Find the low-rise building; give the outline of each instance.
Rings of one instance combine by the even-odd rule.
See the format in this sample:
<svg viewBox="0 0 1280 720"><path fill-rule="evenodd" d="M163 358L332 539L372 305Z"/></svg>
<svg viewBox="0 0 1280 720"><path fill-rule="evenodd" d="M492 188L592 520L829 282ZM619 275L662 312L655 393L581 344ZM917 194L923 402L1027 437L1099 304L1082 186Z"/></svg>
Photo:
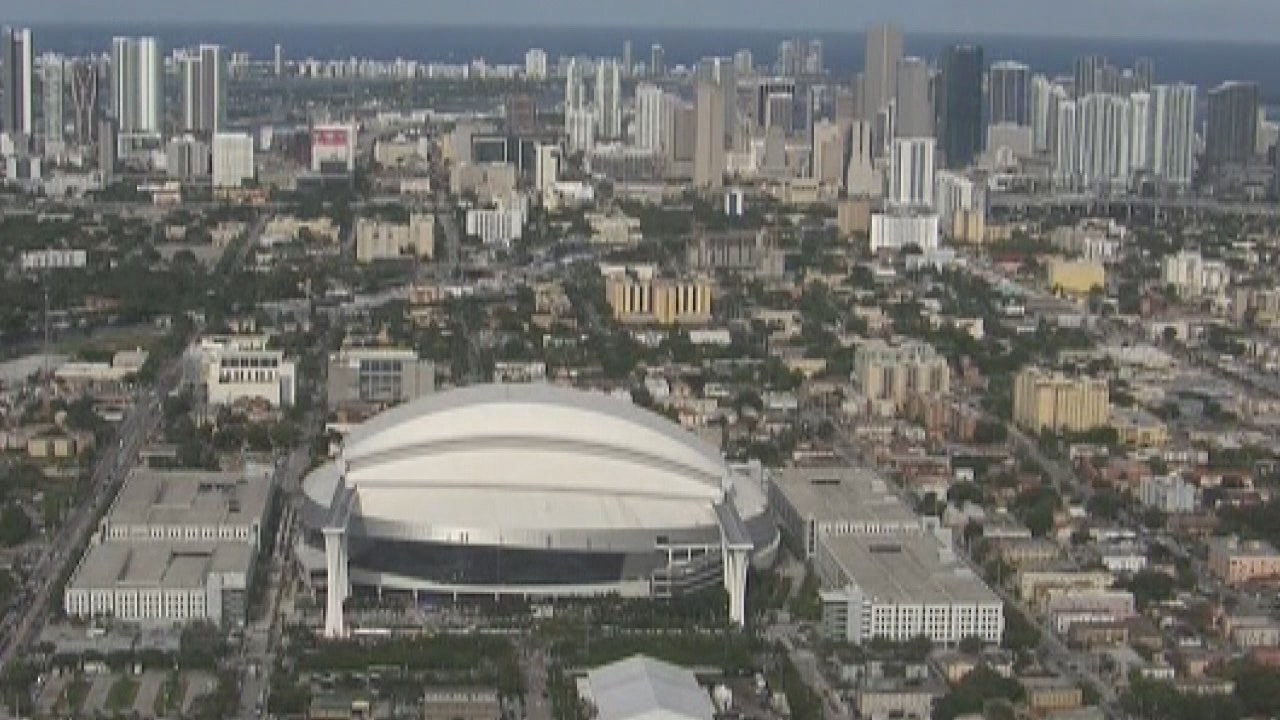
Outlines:
<svg viewBox="0 0 1280 720"><path fill-rule="evenodd" d="M1207 542L1209 548L1208 563L1210 571L1230 585L1236 586L1259 581L1274 581L1280 578L1280 555L1273 546L1263 541L1242 541L1237 537L1211 537Z"/></svg>
<svg viewBox="0 0 1280 720"><path fill-rule="evenodd" d="M294 361L286 360L283 351L267 349L265 336L224 336L217 338L206 338L201 345L202 371L208 403L215 406L230 405L242 400L260 399L277 408L294 405L296 390L296 366Z"/></svg>
<svg viewBox="0 0 1280 720"><path fill-rule="evenodd" d="M430 360L420 360L414 350L394 348L365 348L347 347L329 356L327 379L327 400L330 408L354 402L382 405L392 405L413 400L435 390L435 366Z"/></svg>
<svg viewBox="0 0 1280 720"><path fill-rule="evenodd" d="M1165 476L1143 477L1139 487L1139 499L1144 506L1166 513L1191 513L1197 509L1200 493L1199 488L1175 474Z"/></svg>
<svg viewBox="0 0 1280 720"><path fill-rule="evenodd" d="M1018 573L1016 585L1019 598L1037 608L1046 608L1050 600L1056 597L1072 593L1101 592L1111 587L1114 580L1112 573L1100 571L1062 570L1027 570Z"/></svg>
<svg viewBox="0 0 1280 720"><path fill-rule="evenodd" d="M1080 708L1083 704L1083 692L1080 687L1066 678L1056 677L1027 677L1019 680L1023 688L1027 705L1034 713L1050 713Z"/></svg>
<svg viewBox="0 0 1280 720"><path fill-rule="evenodd" d="M496 689L487 687L428 687L424 692L422 704L422 720L500 720L503 716L501 701Z"/></svg>
<svg viewBox="0 0 1280 720"><path fill-rule="evenodd" d="M407 222L403 223L362 217L355 222L356 262L367 263L384 259L392 259L406 255L422 258L434 257L434 240L435 220L434 215L423 213L412 213Z"/></svg>
<svg viewBox="0 0 1280 720"><path fill-rule="evenodd" d="M1049 262L1048 270L1048 285L1054 292L1078 296L1087 295L1095 289L1105 289L1105 267L1099 262L1072 261L1056 259Z"/></svg>

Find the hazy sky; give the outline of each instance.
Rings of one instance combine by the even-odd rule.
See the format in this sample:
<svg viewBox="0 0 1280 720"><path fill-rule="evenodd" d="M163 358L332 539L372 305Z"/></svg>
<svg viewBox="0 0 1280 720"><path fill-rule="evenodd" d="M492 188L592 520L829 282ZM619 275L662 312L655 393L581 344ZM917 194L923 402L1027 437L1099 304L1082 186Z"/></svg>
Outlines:
<svg viewBox="0 0 1280 720"><path fill-rule="evenodd" d="M875 22L892 21L918 32L1000 33L1171 38L1274 42L1280 23L1280 0L43 0L0 0L0 16L10 21L132 24L142 22L312 22L411 23L721 27L790 30L795 29L856 30Z"/></svg>

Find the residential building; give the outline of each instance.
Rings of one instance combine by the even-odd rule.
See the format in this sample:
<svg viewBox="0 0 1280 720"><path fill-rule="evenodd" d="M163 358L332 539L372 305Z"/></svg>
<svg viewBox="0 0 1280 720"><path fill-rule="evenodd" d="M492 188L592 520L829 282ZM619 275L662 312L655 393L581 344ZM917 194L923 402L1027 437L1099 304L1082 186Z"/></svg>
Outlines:
<svg viewBox="0 0 1280 720"><path fill-rule="evenodd" d="M1070 378L1060 373L1051 374L1037 367L1030 367L1019 372L1014 381L1013 419L1021 427L1033 432L1048 430L1052 432L1083 432L1106 426L1109 418L1109 390L1106 380L1090 378Z"/></svg>
<svg viewBox="0 0 1280 720"><path fill-rule="evenodd" d="M221 45L204 44L183 59L182 66L183 115L182 126L185 131L202 134L207 137L221 130L225 123L226 85L226 68Z"/></svg>
<svg viewBox="0 0 1280 720"><path fill-rule="evenodd" d="M528 79L537 81L546 80L548 65L546 52L539 48L532 48L525 53L525 75Z"/></svg>
<svg viewBox="0 0 1280 720"><path fill-rule="evenodd" d="M419 258L434 258L435 217L431 213L410 213L407 223L363 217L357 218L355 230L356 262L367 263L385 259L392 259L408 255Z"/></svg>
<svg viewBox="0 0 1280 720"><path fill-rule="evenodd" d="M696 137L694 145L694 163L693 180L696 187L703 189L717 189L722 186L725 167L725 114L724 105L726 101L724 90L719 84L711 82L699 82L696 89L695 111L696 115Z"/></svg>
<svg viewBox="0 0 1280 720"><path fill-rule="evenodd" d="M621 70L616 59L597 63L595 87L595 103L598 137L613 140L621 137L622 133Z"/></svg>
<svg viewBox="0 0 1280 720"><path fill-rule="evenodd" d="M256 175L253 137L246 133L234 133L216 132L212 138L212 183L214 188L239 188L255 179Z"/></svg>
<svg viewBox="0 0 1280 720"><path fill-rule="evenodd" d="M901 409L912 395L948 394L950 390L950 369L945 357L938 354L932 346L920 341L904 339L892 344L877 338L871 338L858 345L854 359L853 373L864 396L871 401L888 401L896 409Z"/></svg>
<svg viewBox="0 0 1280 720"><path fill-rule="evenodd" d="M496 208L469 209L466 213L466 231L469 236L477 237L486 245L496 245L509 246L512 242L521 238L527 218L527 213L523 207L501 204Z"/></svg>
<svg viewBox="0 0 1280 720"><path fill-rule="evenodd" d="M642 83L637 86L635 97L636 108L635 123L635 142L637 147L660 154L664 149L665 126L671 122L671 105L667 92L659 86L649 83Z"/></svg>
<svg viewBox="0 0 1280 720"><path fill-rule="evenodd" d="M820 535L813 564L822 584L822 635L859 645L879 638L899 643L924 635L937 644L955 645L967 637L978 637L986 643L999 644L1004 630L1003 601L953 553L952 549L930 533L916 532L867 535Z"/></svg>
<svg viewBox="0 0 1280 720"><path fill-rule="evenodd" d="M884 178L874 161L876 154L873 135L873 124L865 121L854 121L850 127L849 157L846 171L845 186L849 197L866 198L881 198L884 193Z"/></svg>
<svg viewBox="0 0 1280 720"><path fill-rule="evenodd" d="M1254 82L1227 82L1209 91L1205 137L1205 156L1210 163L1244 163L1253 159L1258 131L1258 110L1260 106L1259 86Z"/></svg>
<svg viewBox="0 0 1280 720"><path fill-rule="evenodd" d="M843 186L845 180L846 128L836 123L822 120L814 126L812 146L812 177L822 184L837 188Z"/></svg>
<svg viewBox="0 0 1280 720"><path fill-rule="evenodd" d="M1208 538L1207 542L1209 548L1208 561L1209 570L1228 584L1234 586L1238 586L1258 582L1274 582L1280 578L1280 555L1273 546L1263 541L1243 541L1234 536Z"/></svg>
<svg viewBox="0 0 1280 720"><path fill-rule="evenodd" d="M1178 514L1195 512L1199 503L1199 487L1176 475L1143 477L1139 489L1139 501L1146 507L1170 514Z"/></svg>
<svg viewBox="0 0 1280 720"><path fill-rule="evenodd" d="M54 54L46 54L41 57L40 70L42 91L41 96L42 133L46 146L60 146L65 139L66 114L64 108L64 97L67 87L67 63L63 56Z"/></svg>
<svg viewBox="0 0 1280 720"><path fill-rule="evenodd" d="M115 37L113 41L111 63L111 96L110 108L114 118L123 154L136 141L161 136L164 111L162 60L155 37Z"/></svg>
<svg viewBox="0 0 1280 720"><path fill-rule="evenodd" d="M504 715L500 696L496 688L482 687L447 687L429 687L424 690L422 702L422 720L502 720Z"/></svg>
<svg viewBox="0 0 1280 720"><path fill-rule="evenodd" d="M929 212L907 211L899 211L890 213L874 213L871 218L870 247L871 251L889 250L896 251L910 246L914 246L925 251L937 249L939 245L939 219L937 214Z"/></svg>
<svg viewBox="0 0 1280 720"><path fill-rule="evenodd" d="M992 64L988 72L988 118L991 125L1009 124L1020 126L1030 126L1031 114L1030 96L1031 78L1030 68L1026 64L1009 61L1000 61Z"/></svg>
<svg viewBox="0 0 1280 720"><path fill-rule="evenodd" d="M1194 159L1196 143L1195 122L1196 86L1187 84L1159 85L1152 87L1151 157L1150 162L1152 173L1161 180L1171 184L1184 186L1190 184L1195 170Z"/></svg>
<svg viewBox="0 0 1280 720"><path fill-rule="evenodd" d="M1181 296L1189 298L1216 295L1228 288L1231 281L1231 272L1225 262L1214 260L1205 260L1199 252L1192 250L1181 250L1176 253L1165 257L1162 263L1162 279L1165 284L1173 286Z"/></svg>
<svg viewBox="0 0 1280 720"><path fill-rule="evenodd" d="M748 231L697 232L690 242L686 255L688 268L701 272L728 271L768 277L779 277L785 272L785 252L775 246L772 235L767 231Z"/></svg>
<svg viewBox="0 0 1280 720"><path fill-rule="evenodd" d="M934 139L930 137L896 138L891 144L889 180L886 201L893 205L908 208L932 208L934 204Z"/></svg>
<svg viewBox="0 0 1280 720"><path fill-rule="evenodd" d="M663 278L641 277L629 273L611 275L606 280L606 298L617 320L627 324L688 325L704 325L711 321L713 286L709 280L699 279L680 280Z"/></svg>
<svg viewBox="0 0 1280 720"><path fill-rule="evenodd" d="M924 532L922 520L897 497L886 479L870 468L845 466L800 466L783 468L769 473L768 480L769 507L791 540L804 550L804 560L811 560L816 553L820 536L827 535L881 535L895 533Z"/></svg>

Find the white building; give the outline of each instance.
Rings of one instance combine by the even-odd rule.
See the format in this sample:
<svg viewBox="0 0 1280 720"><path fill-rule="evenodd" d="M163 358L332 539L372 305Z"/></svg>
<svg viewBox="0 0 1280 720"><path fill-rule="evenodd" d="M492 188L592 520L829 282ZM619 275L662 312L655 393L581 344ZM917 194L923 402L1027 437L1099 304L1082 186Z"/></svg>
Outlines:
<svg viewBox="0 0 1280 720"><path fill-rule="evenodd" d="M968 637L977 637L989 644L999 644L1004 630L1003 601L963 563L948 545L930 533L895 533L880 535L822 535L818 540L814 566L822 583L822 631L825 636L860 645L879 638L901 643L923 635L938 644L953 645Z"/></svg>
<svg viewBox="0 0 1280 720"><path fill-rule="evenodd" d="M1041 74L1037 74L1032 77L1030 85L1030 116L1033 150L1039 154L1048 151L1050 147L1051 109L1051 97L1054 85L1047 77Z"/></svg>
<svg viewBox="0 0 1280 720"><path fill-rule="evenodd" d="M131 147L132 139L140 136L159 137L162 129L163 107L163 62L154 37L115 37L112 44L110 98L110 108L117 125L122 150Z"/></svg>
<svg viewBox="0 0 1280 720"><path fill-rule="evenodd" d="M527 79L540 81L547 79L547 55L545 51L539 48L532 48L525 53L525 75Z"/></svg>
<svg viewBox="0 0 1280 720"><path fill-rule="evenodd" d="M255 163L253 138L248 133L217 133L213 135L212 150L212 183L214 188L241 188L246 181L252 181L255 177Z"/></svg>
<svg viewBox="0 0 1280 720"><path fill-rule="evenodd" d="M873 253L883 249L898 250L913 245L923 250L936 249L939 245L939 219L936 213L873 213L871 220L870 248Z"/></svg>
<svg viewBox="0 0 1280 720"><path fill-rule="evenodd" d="M355 125L343 124L326 124L313 127L311 135L311 170L315 172L339 170L346 172L354 172L355 162L355 152L357 131Z"/></svg>
<svg viewBox="0 0 1280 720"><path fill-rule="evenodd" d="M890 204L902 207L919 208L932 208L934 187L934 153L935 139L926 137L898 138L892 140L887 200Z"/></svg>
<svg viewBox="0 0 1280 720"><path fill-rule="evenodd" d="M596 720L711 720L715 715L715 708L707 691L700 686L693 672L665 662L638 655L589 671L585 679L579 683L579 698L593 710L592 717Z"/></svg>
<svg viewBox="0 0 1280 720"><path fill-rule="evenodd" d="M68 249L50 248L39 250L23 251L20 256L20 267L22 271L65 269L77 269L87 267L87 252L83 249Z"/></svg>
<svg viewBox="0 0 1280 720"><path fill-rule="evenodd" d="M559 178L562 153L560 147L552 144L545 143L537 145L535 160L534 188L540 193L546 193L554 187Z"/></svg>
<svg viewBox="0 0 1280 720"><path fill-rule="evenodd" d="M1162 276L1164 284L1174 286L1180 295L1191 298L1217 294L1231 283L1231 271L1223 261L1204 260L1200 252L1183 250L1164 258Z"/></svg>
<svg viewBox="0 0 1280 720"><path fill-rule="evenodd" d="M620 67L616 59L597 64L595 88L595 104L599 136L610 140L617 139L622 136L621 74Z"/></svg>
<svg viewBox="0 0 1280 720"><path fill-rule="evenodd" d="M787 467L768 473L769 508L789 537L803 549L805 561L816 555L819 538L828 535L883 535L892 533L923 532L924 527L919 517L895 495L884 478L870 469L857 467Z"/></svg>
<svg viewBox="0 0 1280 720"><path fill-rule="evenodd" d="M1199 490L1197 486L1186 481L1176 475L1169 476L1143 477L1140 486L1140 500L1144 506L1166 513L1187 513L1194 512L1198 506Z"/></svg>
<svg viewBox="0 0 1280 720"><path fill-rule="evenodd" d="M282 351L267 349L264 336L225 336L220 338L206 338L201 345L202 370L208 403L215 406L233 404L241 400L263 399L274 407L292 406L295 400L296 384L296 367L294 362L285 359Z"/></svg>
<svg viewBox="0 0 1280 720"><path fill-rule="evenodd" d="M1152 88L1150 168L1156 177L1166 182L1181 185L1189 184L1194 174L1196 86L1187 84L1157 85Z"/></svg>
<svg viewBox="0 0 1280 720"><path fill-rule="evenodd" d="M468 209L466 216L466 231L468 235L480 238L485 245L508 245L513 241L522 237L526 214L521 208Z"/></svg>
<svg viewBox="0 0 1280 720"><path fill-rule="evenodd" d="M669 98L665 90L655 84L641 83L636 90L635 143L637 147L655 152L661 152L663 148L663 139L671 111Z"/></svg>
<svg viewBox="0 0 1280 720"><path fill-rule="evenodd" d="M584 152L589 152L594 148L596 136L596 111L589 107L565 107L565 131L569 153Z"/></svg>
<svg viewBox="0 0 1280 720"><path fill-rule="evenodd" d="M945 170L935 173L933 199L942 228L950 228L955 215L960 212L976 212L985 215L986 209L986 195L984 186L959 172Z"/></svg>

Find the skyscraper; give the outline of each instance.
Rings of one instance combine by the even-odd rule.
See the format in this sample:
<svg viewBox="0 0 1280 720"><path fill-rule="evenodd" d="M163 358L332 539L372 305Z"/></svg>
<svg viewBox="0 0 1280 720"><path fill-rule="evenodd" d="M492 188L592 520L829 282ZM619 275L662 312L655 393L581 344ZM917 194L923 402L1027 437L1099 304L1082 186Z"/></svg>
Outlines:
<svg viewBox="0 0 1280 720"><path fill-rule="evenodd" d="M735 72L738 76L745 77L752 75L754 72L754 59L752 51L744 48L736 51L734 55L733 62Z"/></svg>
<svg viewBox="0 0 1280 720"><path fill-rule="evenodd" d="M3 67L3 88L4 108L1 120L3 132L31 136L33 129L32 95L33 51L31 29L4 27L3 32L0 63Z"/></svg>
<svg viewBox="0 0 1280 720"><path fill-rule="evenodd" d="M622 71L624 75L629 76L632 74L634 65L633 54L633 47L631 39L626 39L623 44L622 63Z"/></svg>
<svg viewBox="0 0 1280 720"><path fill-rule="evenodd" d="M1054 85L1046 76L1038 74L1031 78L1029 93L1029 119L1032 130L1033 150L1038 153L1046 152L1050 146L1050 135L1051 121L1050 116L1052 92Z"/></svg>
<svg viewBox="0 0 1280 720"><path fill-rule="evenodd" d="M1148 57L1140 57L1135 60L1133 70L1138 82L1138 89L1145 92L1149 92L1155 83L1155 63L1153 59Z"/></svg>
<svg viewBox="0 0 1280 720"><path fill-rule="evenodd" d="M65 133L64 95L66 83L64 58L59 55L49 54L42 57L41 67L42 129L46 144L62 144Z"/></svg>
<svg viewBox="0 0 1280 720"><path fill-rule="evenodd" d="M617 60L607 60L597 64L595 88L595 102L599 132L599 137L607 139L618 139L622 133L621 92L621 71Z"/></svg>
<svg viewBox="0 0 1280 720"><path fill-rule="evenodd" d="M947 168L960 169L971 165L982 150L984 135L982 81L984 70L983 50L980 46L958 45L946 48L941 59L941 87L939 102L939 135Z"/></svg>
<svg viewBox="0 0 1280 720"><path fill-rule="evenodd" d="M1227 82L1209 91L1205 142L1207 159L1213 163L1246 163L1253 157L1256 144L1258 122L1259 88L1255 82Z"/></svg>
<svg viewBox="0 0 1280 720"><path fill-rule="evenodd" d="M713 82L720 87L724 101L724 127L728 137L737 126L737 74L735 65L728 57L705 57L700 60L697 67L696 82Z"/></svg>
<svg viewBox="0 0 1280 720"><path fill-rule="evenodd" d="M819 75L825 72L825 68L824 45L821 39L815 38L809 41L804 59L803 70L806 75Z"/></svg>
<svg viewBox="0 0 1280 720"><path fill-rule="evenodd" d="M547 54L542 48L530 48L525 55L525 77L531 80L540 81L546 79L547 75Z"/></svg>
<svg viewBox="0 0 1280 720"><path fill-rule="evenodd" d="M798 69L800 65L798 42L792 39L785 39L779 43L777 52L776 67L776 72L783 77L792 77L798 74Z"/></svg>
<svg viewBox="0 0 1280 720"><path fill-rule="evenodd" d="M716 189L722 185L725 163L724 90L718 83L701 81L697 84L695 109L696 115L696 131L693 180L695 187Z"/></svg>
<svg viewBox="0 0 1280 720"><path fill-rule="evenodd" d="M584 70L581 64L577 59L571 58L568 62L565 78L565 98L564 105L566 113L572 109L580 109L587 104L586 100Z"/></svg>
<svg viewBox="0 0 1280 720"><path fill-rule="evenodd" d="M75 141L83 145L91 144L97 136L98 122L99 73L96 64L90 60L75 60L70 68L70 95L72 103L72 127Z"/></svg>
<svg viewBox="0 0 1280 720"><path fill-rule="evenodd" d="M131 136L158 136L162 129L163 103L162 60L154 37L115 37L113 41L111 67L111 110L116 120L116 129L122 141Z"/></svg>
<svg viewBox="0 0 1280 720"><path fill-rule="evenodd" d="M844 163L846 130L837 123L823 121L816 124L813 131L811 176L824 185L839 187L844 185Z"/></svg>
<svg viewBox="0 0 1280 720"><path fill-rule="evenodd" d="M871 123L863 120L853 121L850 131L849 154L848 166L846 170L846 188L850 197L879 197L883 195L883 179L874 162L875 150Z"/></svg>
<svg viewBox="0 0 1280 720"><path fill-rule="evenodd" d="M1076 98L1082 98L1087 95L1097 92L1109 92L1104 86L1106 82L1105 77L1108 64L1104 57L1091 55L1076 58L1073 69L1074 81L1074 94Z"/></svg>
<svg viewBox="0 0 1280 720"><path fill-rule="evenodd" d="M282 45L279 43L274 44L274 75L281 78L284 74L284 54Z"/></svg>
<svg viewBox="0 0 1280 720"><path fill-rule="evenodd" d="M665 52L663 46L656 43L651 46L649 70L651 76L656 77L662 77L666 75Z"/></svg>
<svg viewBox="0 0 1280 720"><path fill-rule="evenodd" d="M1025 64L1003 60L992 65L989 71L989 125L1009 124L1024 126L1030 126L1030 69Z"/></svg>
<svg viewBox="0 0 1280 720"><path fill-rule="evenodd" d="M210 136L225 124L225 79L226 69L220 45L200 45L197 52L186 57L183 64L183 130Z"/></svg>
<svg viewBox="0 0 1280 720"><path fill-rule="evenodd" d="M899 61L896 73L896 118L894 123L897 137L913 138L933 136L933 110L930 94L929 66L921 59L916 57L908 57Z"/></svg>
<svg viewBox="0 0 1280 720"><path fill-rule="evenodd" d="M1152 112L1152 99L1150 94L1145 92L1134 92L1129 97L1129 139L1130 157L1129 164L1132 172L1136 172L1150 170L1150 150L1152 138L1151 128Z"/></svg>
<svg viewBox="0 0 1280 720"><path fill-rule="evenodd" d="M891 204L903 207L932 207L934 186L934 156L935 140L931 138L900 138L893 141L890 154L889 186L886 200Z"/></svg>
<svg viewBox="0 0 1280 720"><path fill-rule="evenodd" d="M869 29L866 34L862 95L862 118L873 121L881 109L893 99L896 92L898 63L903 58L903 36L900 29L890 26L880 26Z"/></svg>
<svg viewBox="0 0 1280 720"><path fill-rule="evenodd" d="M1152 173L1158 178L1171 184L1184 185L1191 183L1194 171L1195 115L1196 86L1187 84L1153 85L1152 90L1151 154L1150 163Z"/></svg>
<svg viewBox="0 0 1280 720"><path fill-rule="evenodd" d="M641 148L657 152L663 149L664 122L667 122L668 108L669 104L666 92L658 86L650 83L641 83L636 90L636 145Z"/></svg>

